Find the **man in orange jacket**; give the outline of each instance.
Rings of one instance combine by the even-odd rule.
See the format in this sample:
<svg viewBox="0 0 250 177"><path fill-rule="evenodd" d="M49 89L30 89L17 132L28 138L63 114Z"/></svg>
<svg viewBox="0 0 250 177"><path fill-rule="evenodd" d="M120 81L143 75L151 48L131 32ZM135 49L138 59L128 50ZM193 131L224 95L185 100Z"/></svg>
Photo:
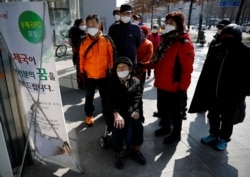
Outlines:
<svg viewBox="0 0 250 177"><path fill-rule="evenodd" d="M113 60L115 48L112 44L112 40L108 36L104 37L102 31L98 29L100 22L99 16L96 14L92 14L94 15L90 15L86 18L87 30L87 34L85 39L81 43L79 53L79 68L80 72L84 75L86 83L85 84L85 111L86 117L85 122L88 126L92 126L94 122L93 115L95 108L93 102L95 91L97 87L100 94L103 111L103 114L107 122L107 101L106 103L107 91L106 87L107 85L107 78L109 73L113 67L113 63L114 59Z"/></svg>

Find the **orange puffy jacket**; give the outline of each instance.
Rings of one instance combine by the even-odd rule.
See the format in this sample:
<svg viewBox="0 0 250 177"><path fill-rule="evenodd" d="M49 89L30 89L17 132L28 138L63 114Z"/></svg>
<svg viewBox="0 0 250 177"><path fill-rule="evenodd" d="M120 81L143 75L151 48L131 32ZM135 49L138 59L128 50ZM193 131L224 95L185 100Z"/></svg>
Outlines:
<svg viewBox="0 0 250 177"><path fill-rule="evenodd" d="M112 45L110 41L104 37L101 31L99 31L100 35L95 39L96 41L98 38L98 42L92 46L92 47L88 52L86 56L84 58L85 52L90 44L94 41L91 37L87 34L85 39L81 42L79 52L79 67L80 73L86 74L85 75L89 78L98 79L106 77L107 71L109 69L111 70L113 67L113 50L115 50Z"/></svg>

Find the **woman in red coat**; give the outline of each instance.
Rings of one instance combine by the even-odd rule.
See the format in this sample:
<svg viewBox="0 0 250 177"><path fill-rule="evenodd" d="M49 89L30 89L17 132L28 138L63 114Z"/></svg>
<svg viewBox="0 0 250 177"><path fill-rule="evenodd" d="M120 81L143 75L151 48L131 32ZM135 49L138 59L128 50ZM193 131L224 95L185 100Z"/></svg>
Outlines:
<svg viewBox="0 0 250 177"><path fill-rule="evenodd" d="M155 74L155 80L154 85L157 89L157 105L159 116L161 119L161 125L162 127L155 132L155 136L168 135L164 140L164 144L172 143L181 140L182 115L183 103L185 102L185 98L186 92L190 84L191 80L191 74L193 70L194 52L194 48L192 43L190 37L185 28L184 17L183 13L179 11L174 11L166 15L166 19L165 32L162 36L162 41L156 50L154 55L152 59L152 65L154 66Z"/></svg>

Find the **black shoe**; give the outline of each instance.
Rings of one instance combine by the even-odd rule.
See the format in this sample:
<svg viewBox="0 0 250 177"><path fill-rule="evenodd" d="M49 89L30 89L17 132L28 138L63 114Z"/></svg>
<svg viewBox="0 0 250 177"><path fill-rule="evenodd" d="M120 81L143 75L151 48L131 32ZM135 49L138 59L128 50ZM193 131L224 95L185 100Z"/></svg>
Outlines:
<svg viewBox="0 0 250 177"><path fill-rule="evenodd" d="M171 133L171 128L167 128L163 127L155 131L155 136L159 136L166 135L170 133Z"/></svg>
<svg viewBox="0 0 250 177"><path fill-rule="evenodd" d="M171 144L177 142L181 140L181 136L179 135L175 135L171 134L171 135L165 138L163 142L165 144Z"/></svg>
<svg viewBox="0 0 250 177"><path fill-rule="evenodd" d="M132 157L140 164L145 165L146 163L146 159L140 151L141 150L137 150L132 152Z"/></svg>
<svg viewBox="0 0 250 177"><path fill-rule="evenodd" d="M116 160L115 162L115 166L119 169L122 169L124 166L124 152L119 152L121 153L117 153L115 156Z"/></svg>
<svg viewBox="0 0 250 177"><path fill-rule="evenodd" d="M159 112L153 112L153 117L159 117Z"/></svg>

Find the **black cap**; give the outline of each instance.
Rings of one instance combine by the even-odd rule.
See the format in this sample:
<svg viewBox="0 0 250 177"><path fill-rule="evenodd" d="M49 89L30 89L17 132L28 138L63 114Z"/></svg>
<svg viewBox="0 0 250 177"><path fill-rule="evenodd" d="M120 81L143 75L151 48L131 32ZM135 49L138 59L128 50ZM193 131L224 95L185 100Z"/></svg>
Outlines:
<svg viewBox="0 0 250 177"><path fill-rule="evenodd" d="M138 14L140 13L133 15L133 18L142 19L142 14Z"/></svg>
<svg viewBox="0 0 250 177"><path fill-rule="evenodd" d="M242 31L240 26L236 24L229 24L223 28L221 32L220 36L222 36L226 34L230 34L233 35L233 36L237 42L240 42L242 39Z"/></svg>
<svg viewBox="0 0 250 177"><path fill-rule="evenodd" d="M133 10L132 6L128 4L123 4L122 6L121 4L120 11L121 12L132 12Z"/></svg>
<svg viewBox="0 0 250 177"><path fill-rule="evenodd" d="M153 24L152 28L157 29L159 29L159 25L157 24Z"/></svg>
<svg viewBox="0 0 250 177"><path fill-rule="evenodd" d="M120 7L116 7L113 11L113 16L118 12L120 12Z"/></svg>
<svg viewBox="0 0 250 177"><path fill-rule="evenodd" d="M122 63L126 64L130 67L133 67L133 63L132 62L128 57L122 56L118 58L117 58L115 62L115 66L116 68L118 64Z"/></svg>
<svg viewBox="0 0 250 177"><path fill-rule="evenodd" d="M223 28L229 24L232 23L228 20L223 20L219 22L216 26L218 28Z"/></svg>

